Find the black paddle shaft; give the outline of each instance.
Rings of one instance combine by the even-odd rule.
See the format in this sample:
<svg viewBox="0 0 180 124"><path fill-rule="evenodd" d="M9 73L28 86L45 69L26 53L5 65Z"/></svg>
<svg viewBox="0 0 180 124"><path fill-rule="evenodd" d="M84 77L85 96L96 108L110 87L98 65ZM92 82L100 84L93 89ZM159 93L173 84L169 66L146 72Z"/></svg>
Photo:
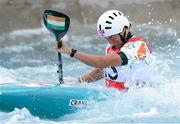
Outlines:
<svg viewBox="0 0 180 124"><path fill-rule="evenodd" d="M47 29L55 35L56 39L56 40L58 43L58 47L61 48L61 41L60 41L62 37L66 34L69 28L70 22L70 18L66 15L57 11L51 10L45 10L43 14L43 20L45 25ZM58 53L58 61L59 59L58 67L58 71L57 71L59 75L59 82L60 84L63 83L63 71L62 66L63 68L62 64L61 53Z"/></svg>
<svg viewBox="0 0 180 124"><path fill-rule="evenodd" d="M62 60L61 53L58 53L58 60L59 60L57 73L59 74L59 83L61 84L65 83L63 81L63 69ZM62 46L62 42L61 41L57 41L58 43L58 48L61 48Z"/></svg>
<svg viewBox="0 0 180 124"><path fill-rule="evenodd" d="M64 83L63 80L63 71L62 60L61 53L58 53L58 58L59 60L57 73L59 74L59 82L60 84Z"/></svg>

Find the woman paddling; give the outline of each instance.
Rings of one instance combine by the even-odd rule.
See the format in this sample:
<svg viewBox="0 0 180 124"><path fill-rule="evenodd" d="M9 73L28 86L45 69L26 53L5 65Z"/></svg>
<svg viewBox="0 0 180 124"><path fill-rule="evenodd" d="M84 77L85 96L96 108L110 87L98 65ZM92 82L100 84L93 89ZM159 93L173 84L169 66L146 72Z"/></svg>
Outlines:
<svg viewBox="0 0 180 124"><path fill-rule="evenodd" d="M56 42L55 47L56 51L62 53L67 54L77 59L90 66L94 67L96 68L89 73L78 77L79 82L92 82L100 79L104 77L105 79L105 83L107 87L112 87L121 90L127 90L131 84L140 87L151 84L151 80L147 71L150 66L151 50L147 45L143 39L132 34L129 29L130 29L131 25L128 20L126 16L121 12L117 10L110 10L103 13L99 18L97 25L97 30L98 34L105 38L107 42L107 46L105 50L105 56L98 55L94 55L82 52L77 50L70 47L62 40L62 47L58 49L58 45Z"/></svg>

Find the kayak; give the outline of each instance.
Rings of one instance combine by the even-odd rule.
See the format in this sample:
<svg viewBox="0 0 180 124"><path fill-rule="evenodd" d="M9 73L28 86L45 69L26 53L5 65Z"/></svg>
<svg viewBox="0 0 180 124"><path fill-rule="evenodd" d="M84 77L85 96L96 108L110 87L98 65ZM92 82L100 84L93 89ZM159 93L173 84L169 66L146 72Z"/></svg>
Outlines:
<svg viewBox="0 0 180 124"><path fill-rule="evenodd" d="M45 83L32 83L22 84L7 83L3 84L0 84L0 111L6 112L10 112L17 108L19 109L26 108L29 110L32 115L37 116L40 118L49 119L57 119L67 114L69 114L79 111L77 110L85 109L89 106L96 102L101 101L106 99L106 96L108 96L108 92L98 90L97 88L82 87L74 86L57 85Z"/></svg>

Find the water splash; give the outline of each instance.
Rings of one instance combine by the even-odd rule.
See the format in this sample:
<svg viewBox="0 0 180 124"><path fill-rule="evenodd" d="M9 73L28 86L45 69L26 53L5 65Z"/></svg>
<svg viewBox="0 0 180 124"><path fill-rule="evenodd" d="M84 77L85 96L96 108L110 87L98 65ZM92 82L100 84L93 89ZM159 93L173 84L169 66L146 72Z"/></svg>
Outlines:
<svg viewBox="0 0 180 124"><path fill-rule="evenodd" d="M143 32L142 36L147 38L154 50L153 55L153 63L152 67L156 73L153 77L155 79L154 86L150 88L145 87L143 88L133 88L128 91L128 93L123 93L112 90L113 97L105 101L96 104L89 109L83 110L77 113L64 116L55 122L51 120L41 120L37 117L33 117L25 108L21 110L17 109L11 113L6 113L0 112L0 120L4 123L21 123L25 122L32 123L60 123L58 122L67 123L95 123L112 122L116 123L123 122L162 122L180 122L179 115L180 117L180 90L180 77L179 73L180 71L179 63L180 56L179 51L180 43L178 30L173 27L165 28L161 26L143 26L140 31ZM21 37L21 33L27 34L27 36L22 42L20 46L16 44L12 44L9 47L9 43L4 41L7 38L0 37L0 42L4 44L4 45L0 51L1 60L0 61L0 83L12 82L13 83L45 82L58 83L58 77L56 73L57 68L56 63L56 54L53 50L53 38L48 34L41 33L34 37L36 30L31 31L23 31L12 33L10 35L16 38ZM94 34L89 38L87 34L78 34L67 37L68 43L74 47L90 53L103 54L105 45L104 39L100 39L101 42L96 42L97 38ZM69 85L75 85L76 81L74 81L76 77L85 73L91 68L67 56L63 56L64 81ZM23 43L29 38L33 38L27 44ZM94 83L96 83L103 86L103 80Z"/></svg>

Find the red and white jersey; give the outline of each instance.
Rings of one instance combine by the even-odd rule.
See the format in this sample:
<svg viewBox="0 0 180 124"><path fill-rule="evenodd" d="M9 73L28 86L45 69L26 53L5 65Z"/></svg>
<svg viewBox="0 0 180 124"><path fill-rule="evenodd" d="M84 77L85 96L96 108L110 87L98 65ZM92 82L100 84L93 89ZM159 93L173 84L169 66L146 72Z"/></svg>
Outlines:
<svg viewBox="0 0 180 124"><path fill-rule="evenodd" d="M120 49L112 48L111 44L107 46L105 52L107 54L111 53L112 52L117 52L115 53L123 52L126 56L128 59L128 63L125 65L121 65L113 67L109 67L104 69L106 81L106 85L109 87L114 87L120 89L125 89L134 83L138 83L138 85L143 85L140 83L145 83L149 82L148 71L147 71L149 66L151 62L151 50L146 44L143 39L142 39L138 37L134 36L128 40L126 44ZM118 86L113 86L116 85Z"/></svg>

